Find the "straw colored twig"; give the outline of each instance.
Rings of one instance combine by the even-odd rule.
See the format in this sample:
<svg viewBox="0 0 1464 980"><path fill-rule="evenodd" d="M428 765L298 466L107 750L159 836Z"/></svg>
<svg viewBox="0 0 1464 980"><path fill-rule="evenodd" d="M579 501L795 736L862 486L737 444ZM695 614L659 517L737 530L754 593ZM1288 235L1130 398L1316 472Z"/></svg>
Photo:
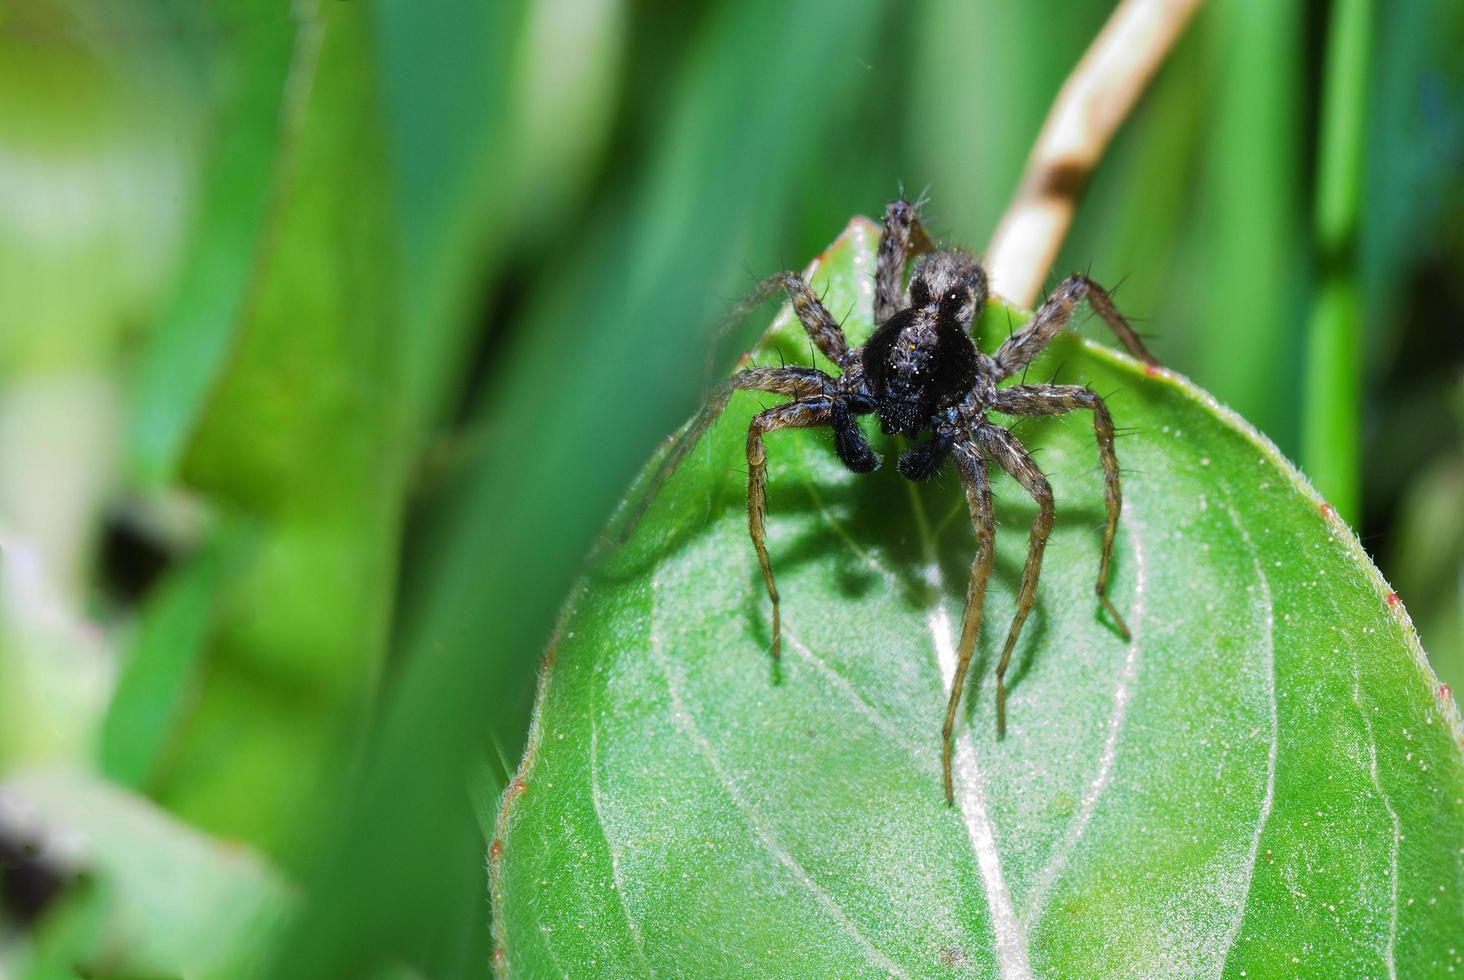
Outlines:
<svg viewBox="0 0 1464 980"><path fill-rule="evenodd" d="M985 255L994 293L1019 306L1033 305L1071 224L1080 194L1113 137L1203 0L1122 0L1062 87L1032 150L1016 195L999 223Z"/></svg>

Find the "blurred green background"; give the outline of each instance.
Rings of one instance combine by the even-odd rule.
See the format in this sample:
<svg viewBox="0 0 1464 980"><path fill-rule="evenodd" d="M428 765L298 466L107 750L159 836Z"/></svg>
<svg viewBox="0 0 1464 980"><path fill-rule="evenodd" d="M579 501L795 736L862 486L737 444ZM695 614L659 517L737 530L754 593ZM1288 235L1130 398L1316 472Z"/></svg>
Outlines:
<svg viewBox="0 0 1464 980"><path fill-rule="evenodd" d="M942 238L980 248L991 233L1056 89L1111 10L1111 0L719 0L317 0L0 0L0 782L0 961L0 977L85 967L86 975L482 975L491 956L481 830L521 751L535 670L557 608L614 500L652 449L695 405L710 325L763 273L805 264L856 214L929 187L928 222ZM1059 266L1112 284L1162 360L1228 401L1303 465L1354 526L1406 603L1441 678L1464 686L1464 66L1464 7L1453 1L1211 0L1123 130L1089 188ZM89 854L53 847L57 829L101 834Z"/></svg>

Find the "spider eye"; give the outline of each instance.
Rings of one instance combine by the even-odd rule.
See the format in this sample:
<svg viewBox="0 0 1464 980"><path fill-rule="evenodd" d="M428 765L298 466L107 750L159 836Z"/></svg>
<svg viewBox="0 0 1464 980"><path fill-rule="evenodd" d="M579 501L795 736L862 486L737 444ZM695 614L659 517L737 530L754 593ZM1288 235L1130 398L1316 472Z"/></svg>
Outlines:
<svg viewBox="0 0 1464 980"><path fill-rule="evenodd" d="M951 305L957 305L960 301L960 296L959 291L955 289L951 289L944 295L944 303Z"/></svg>

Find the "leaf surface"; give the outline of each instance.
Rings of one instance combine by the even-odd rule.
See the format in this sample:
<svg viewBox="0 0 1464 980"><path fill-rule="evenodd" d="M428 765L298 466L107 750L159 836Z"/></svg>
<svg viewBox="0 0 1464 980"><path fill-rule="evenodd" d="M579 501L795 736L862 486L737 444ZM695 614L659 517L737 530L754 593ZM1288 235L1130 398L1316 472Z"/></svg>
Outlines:
<svg viewBox="0 0 1464 980"><path fill-rule="evenodd" d="M785 655L780 672L768 660L769 608L746 527L743 443L750 416L777 397L742 393L665 487L631 540L593 565L566 608L546 662L528 752L505 797L491 854L500 963L511 975L1224 975L1433 973L1455 964L1464 911L1464 780L1457 709L1431 673L1405 613L1346 527L1263 437L1186 380L1067 334L1030 370L1029 379L1089 384L1107 397L1118 426L1125 499L1113 592L1134 633L1126 643L1100 618L1093 592L1102 527L1101 478L1088 415L1020 422L1015 431L1053 482L1058 511L1036 603L1013 662L1008 738L995 739L991 674L1012 610L1034 506L1011 479L997 475L998 551L986 616L958 729L956 808L944 805L938 737L974 541L954 473L918 487L897 477L890 443L880 472L857 478L836 461L827 429L770 435L769 545L783 600ZM857 343L869 334L875 225L859 218L811 267L814 285ZM810 346L785 308L752 356L758 363L807 362ZM998 343L1022 315L993 307L980 324L984 345Z"/></svg>

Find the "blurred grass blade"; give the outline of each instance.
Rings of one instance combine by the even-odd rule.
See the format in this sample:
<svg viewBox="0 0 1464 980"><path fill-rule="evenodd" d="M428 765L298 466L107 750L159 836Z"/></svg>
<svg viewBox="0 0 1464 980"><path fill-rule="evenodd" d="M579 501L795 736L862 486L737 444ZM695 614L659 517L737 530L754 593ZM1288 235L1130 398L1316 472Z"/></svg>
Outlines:
<svg viewBox="0 0 1464 980"><path fill-rule="evenodd" d="M361 718L380 670L393 598L401 489L408 460L402 404L390 396L400 382L393 227L368 9L358 3L298 7L302 47L289 90L296 134L281 144L281 183L251 271L250 298L224 369L191 433L181 476L231 519L250 525L255 537L246 559L224 570L217 599L222 616L210 636L206 668L194 707L168 747L167 775L156 788L161 802L203 829L249 841L291 870L302 866L312 821L329 806L330 788L345 776L341 741Z"/></svg>
<svg viewBox="0 0 1464 980"><path fill-rule="evenodd" d="M0 534L0 778L22 765L41 763L77 764L90 757L116 674L114 655L101 633L66 602L45 573L44 565L35 549Z"/></svg>
<svg viewBox="0 0 1464 980"><path fill-rule="evenodd" d="M1210 5L1200 16L1217 64L1203 165L1204 181L1197 253L1189 262L1199 273L1176 320L1192 338L1195 362L1213 393L1294 456L1298 440L1289 393L1294 391L1300 340L1293 325L1301 308L1305 265L1299 224L1303 208L1300 125L1302 106L1303 22L1300 4L1270 0L1228 0Z"/></svg>
<svg viewBox="0 0 1464 980"><path fill-rule="evenodd" d="M201 109L183 56L158 31L165 19L155 4L125 0L104 5L62 0L33 0L20 4L0 4L0 362L0 527L31 553L64 602L79 606L89 590L94 534L113 488L124 399L120 397L116 363L168 284L182 244L198 146ZM135 38L134 44L116 45L119 32Z"/></svg>
<svg viewBox="0 0 1464 980"><path fill-rule="evenodd" d="M172 298L145 345L134 385L129 452L132 474L144 483L157 484L175 478L186 444L213 383L217 380L238 326L249 314L252 291L258 288L260 252L268 210L284 196L294 141L300 138L301 105L287 100L288 88L307 84L315 48L308 29L272 0L238 0L193 14L195 36L189 39L208 68L202 83L211 96L210 134L212 138L197 198L200 202Z"/></svg>
<svg viewBox="0 0 1464 980"><path fill-rule="evenodd" d="M1165 298L1190 295L1183 276L1186 268L1182 246L1193 224L1187 203L1194 193L1193 178L1204 125L1205 66L1198 55L1205 39L1201 32L1192 32L1182 39L1131 121L1118 133L1081 204L1081 216L1061 254L1055 274L1082 269L1098 281L1122 289L1117 298L1126 316L1136 321L1162 362L1173 367L1169 352L1183 353L1188 331L1176 329L1162 312Z"/></svg>
<svg viewBox="0 0 1464 980"><path fill-rule="evenodd" d="M1302 464L1320 490L1349 522L1360 520L1362 340L1362 302L1357 259L1358 222L1361 211L1373 14L1373 0L1336 0L1331 6L1323 89L1315 225L1319 280L1309 321L1303 414Z"/></svg>
<svg viewBox="0 0 1464 980"><path fill-rule="evenodd" d="M215 619L223 560L233 541L216 537L151 593L141 614L137 632L125 659L101 727L98 762L103 775L123 786L141 790L148 788L169 738L186 714L188 698L198 683L208 632Z"/></svg>
<svg viewBox="0 0 1464 980"><path fill-rule="evenodd" d="M1457 520L1464 498L1464 429L1464 379L1458 381L1452 394L1456 440L1452 450L1441 454L1424 472L1411 474L1410 486L1400 505L1399 525L1392 542L1392 564L1400 570L1395 581L1401 595L1405 595L1421 635L1428 639L1431 660L1441 679L1455 691L1464 691L1464 523Z"/></svg>
<svg viewBox="0 0 1464 980"><path fill-rule="evenodd" d="M911 59L904 123L912 129L911 150L918 172L901 174L913 195L928 183L934 200L929 210L940 230L973 242L987 241L1018 182L1029 150L1062 83L1115 6L1112 0L934 0L911 7L916 53ZM982 39L979 57L972 57L973 39ZM1064 30L1052 30L1054 18L1062 18Z"/></svg>
<svg viewBox="0 0 1464 980"><path fill-rule="evenodd" d="M486 292L485 281L554 231L594 174L613 115L624 19L623 0L540 0L486 4L460 0L425 7L410 0L377 0L377 21L402 245L401 288L404 321L403 398L416 425L430 424L455 404L476 339L473 303Z"/></svg>
<svg viewBox="0 0 1464 980"><path fill-rule="evenodd" d="M510 93L512 46L523 6L516 2L484 3L456 0L425 6L412 0L376 0L374 14L391 166L391 183L398 220L402 333L402 400L414 426L428 425L449 406L471 356L473 299L483 293L482 270L495 268L494 255L508 232L497 212L512 183L505 178L512 142Z"/></svg>

